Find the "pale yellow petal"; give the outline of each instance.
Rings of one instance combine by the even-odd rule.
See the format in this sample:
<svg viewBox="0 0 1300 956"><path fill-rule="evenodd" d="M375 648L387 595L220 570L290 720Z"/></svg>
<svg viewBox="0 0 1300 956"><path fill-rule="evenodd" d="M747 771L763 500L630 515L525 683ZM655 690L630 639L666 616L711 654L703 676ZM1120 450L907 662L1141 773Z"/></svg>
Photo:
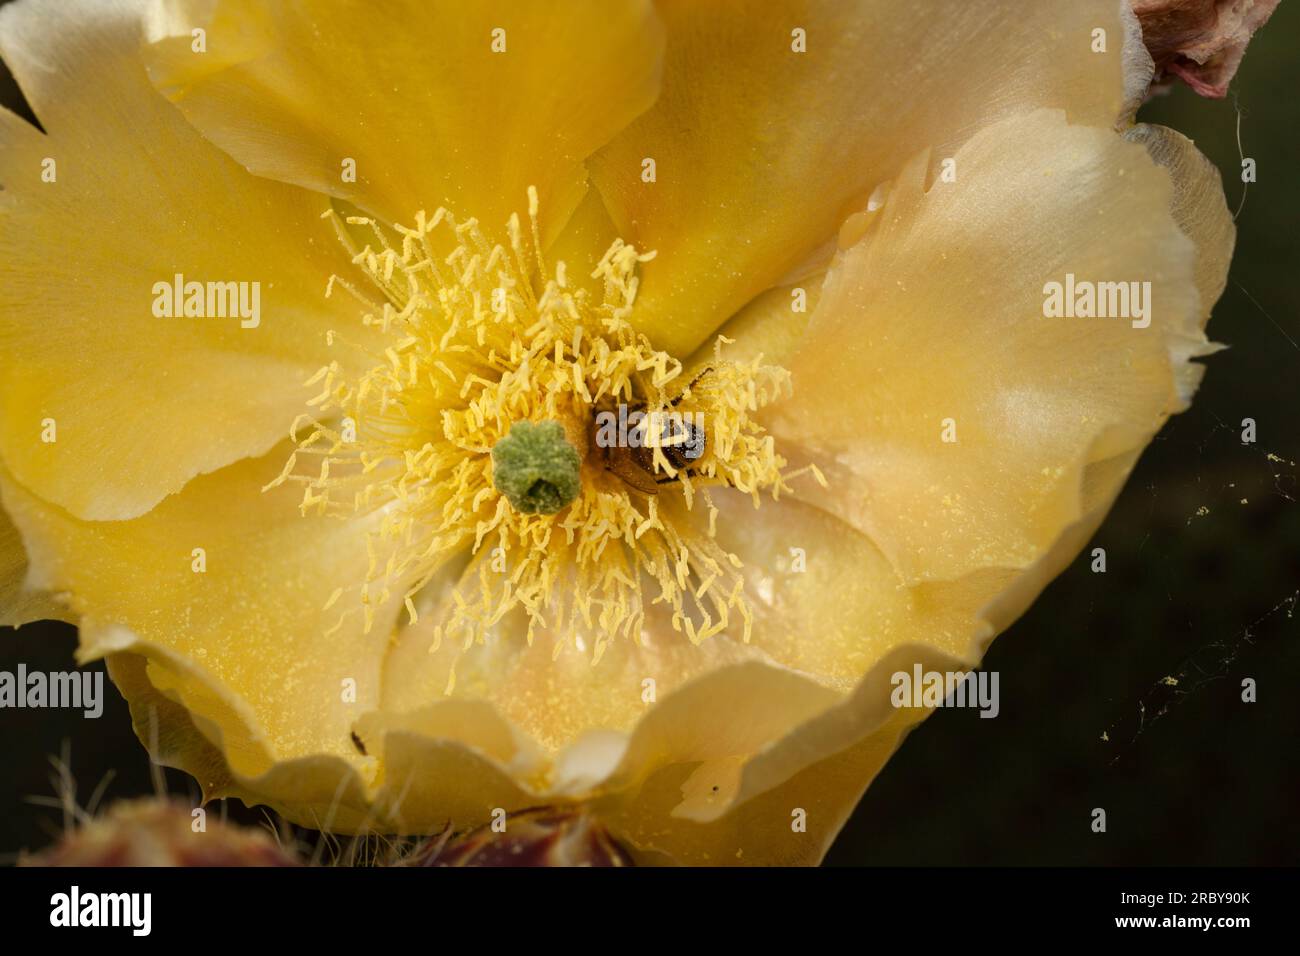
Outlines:
<svg viewBox="0 0 1300 956"><path fill-rule="evenodd" d="M1125 0L1091 0L897 3L890 0L812 0L775 4L761 0L668 0L659 6L669 32L662 93L655 105L592 160L592 177L604 195L624 239L659 253L645 268L634 322L662 348L687 353L752 297L770 286L837 230L841 222L920 148L932 147L935 164L974 132L997 118L1039 106L1062 107L1073 121L1110 126L1132 97L1135 26ZM1093 30L1105 31L1105 52L1094 52ZM654 160L654 181L645 181L646 160ZM801 30L807 52L795 52Z"/></svg>
<svg viewBox="0 0 1300 956"><path fill-rule="evenodd" d="M468 4L454 0L405 0L383 4L175 0L156 24L150 69L156 83L204 134L257 174L315 189L347 200L391 222L408 222L417 210L446 206L463 218L476 217L487 231L498 235L511 213L527 214L527 187L538 188L546 237L564 223L587 189L583 160L652 102L659 80L663 34L648 0L556 4L547 0L482 0ZM208 53L193 53L192 29L205 28ZM344 175L350 160L356 176Z"/></svg>
<svg viewBox="0 0 1300 956"><path fill-rule="evenodd" d="M1217 168L1195 146L1192 140L1169 128L1140 122L1125 132L1125 138L1144 145L1154 162L1168 171L1174 188L1171 212L1180 229L1193 241L1196 247L1195 278L1202 308L1201 323L1202 329L1226 285L1228 270L1235 242L1236 229L1225 199L1221 176Z"/></svg>
<svg viewBox="0 0 1300 956"><path fill-rule="evenodd" d="M592 275L605 253L618 238L618 232L598 190L588 189L581 202L557 237L545 248L548 262L556 264L564 262L567 287L586 289L595 301L603 301L604 279Z"/></svg>
<svg viewBox="0 0 1300 956"><path fill-rule="evenodd" d="M667 618L653 611L640 648L628 640L610 641L597 664L592 663L594 646L584 640L581 646L566 645L556 654L551 633L542 632L530 646L526 639L526 621L519 615L508 616L483 643L465 648L451 638L436 643L434 631L442 617L432 609L415 625L404 629L389 654L384 677L384 711L404 714L445 699L487 701L534 746L554 756L593 729L629 732L648 711L643 681L654 681L653 698L661 700L698 678L725 666L755 658L759 653L728 640L710 641L698 647L670 629Z"/></svg>
<svg viewBox="0 0 1300 956"><path fill-rule="evenodd" d="M106 658L111 676L129 703L136 733L158 763L186 771L200 784L204 800L238 798L250 805L267 805L292 823L336 833L378 832L383 834L438 832L451 820L464 829L487 821L493 808L523 809L531 800L496 763L460 743L414 738L401 728L375 730L373 744L383 763L322 754L288 758L238 772L210 737L214 728L199 729L194 713L152 684L149 672L158 673L158 666L137 653L115 653Z"/></svg>
<svg viewBox="0 0 1300 956"><path fill-rule="evenodd" d="M184 706L161 692L150 682L148 676L149 660L143 655L125 652L106 656L105 666L116 687L127 701L136 733L154 761L162 766L179 769L191 775L200 787L204 800L219 798L231 785L231 772L220 750L197 729L191 716Z"/></svg>
<svg viewBox="0 0 1300 956"><path fill-rule="evenodd" d="M26 583L28 566L25 548L18 532L4 510L0 507L0 626L18 626L27 622L45 619L72 620L72 614L48 592L29 588Z"/></svg>
<svg viewBox="0 0 1300 956"><path fill-rule="evenodd" d="M1153 161L1168 171L1175 189L1171 211L1180 228L1196 245L1195 278L1201 305L1200 328L1204 329L1215 304L1225 288L1236 237L1235 223L1227 206L1218 169L1183 135L1167 128L1148 124L1137 124L1126 132L1126 138L1145 146ZM1204 374L1205 367L1199 363L1184 362L1176 364L1181 411L1189 403ZM1184 352L1199 349L1199 337L1193 335L1181 346Z"/></svg>
<svg viewBox="0 0 1300 956"><path fill-rule="evenodd" d="M957 181L925 185L926 156L917 156L893 186L877 223L835 264L792 368L795 396L774 410L771 427L792 461L815 460L826 473L830 489L810 488L807 497L869 535L908 583L959 578L981 568L1020 568L1037 560L1065 526L1080 518L1079 489L1084 464L1142 446L1185 399L1176 367L1209 348L1200 331L1201 309L1194 280L1195 248L1173 220L1171 181L1142 150L1106 129L1070 126L1058 111L1041 111L991 125L956 152ZM1150 324L1144 328L1135 297L1132 318L1045 317L1047 283L1066 283L1068 274L1089 282L1138 282Z"/></svg>
<svg viewBox="0 0 1300 956"><path fill-rule="evenodd" d="M737 766L729 785L707 793L708 801L679 805L676 815L707 823L838 753L875 738L901 718L905 726L926 716L929 710L912 708L898 712L892 699L893 681L898 673L967 672L978 667L990 642L1019 616L1069 561L1074 560L1102 521L1141 449L1086 466L1082 483L1079 520L1065 527L1042 556L1024 570L984 569L956 580L904 586L879 557L868 560L854 532L835 519L802 505L789 509L774 522L775 532L752 533L753 522L731 538L754 577L775 576L772 599L757 614L754 638L793 665L835 686L849 678L856 681L842 700ZM785 545L793 541L807 542L808 570L793 576Z"/></svg>
<svg viewBox="0 0 1300 956"><path fill-rule="evenodd" d="M858 744L810 766L783 783L721 815L705 821L686 820L672 815L691 776L697 773L684 764L669 767L650 778L632 800L596 803L605 822L619 838L634 847L641 863L714 866L807 866L819 863L866 788L897 747L913 718L902 711Z"/></svg>
<svg viewBox="0 0 1300 956"><path fill-rule="evenodd" d="M359 596L353 589L327 609L335 588L352 588L366 577L366 533L377 525L375 516L346 521L298 514L298 489L285 485L262 494L260 488L279 473L284 457L282 448L264 459L243 462L200 478L141 518L116 522L86 522L40 500L4 474L4 504L24 537L36 586L71 592L71 607L81 615L79 658L83 661L107 655L135 654L148 659L144 677L155 690L184 705L205 737L223 753L236 773L249 777L266 772L274 762L315 755L331 755L366 766L351 736L354 720L378 704L381 663L401 599L373 603L376 620L366 633Z"/></svg>
<svg viewBox="0 0 1300 956"><path fill-rule="evenodd" d="M537 805L537 795L521 783L520 776L496 760L450 736L436 736L397 727L383 728L376 750L383 765L382 790L376 801L384 817L393 821L401 833L437 833L450 822L459 831L489 822L496 807L511 812ZM371 729L376 731L383 725L375 724Z"/></svg>
<svg viewBox="0 0 1300 956"><path fill-rule="evenodd" d="M48 135L0 113L0 403L0 453L19 482L79 516L98 519L133 518L194 476L267 449L281 439L311 393L302 383L329 360L350 361L348 347L326 348L327 329L356 326L357 305L346 297L323 298L329 274L349 269L348 259L321 216L326 198L253 177L200 137L151 86L139 58L140 4L36 1L0 9L0 53L17 77ZM155 283L172 284L179 273L189 282L245 282L249 318L157 317ZM253 283L257 283L258 313L253 317Z"/></svg>
<svg viewBox="0 0 1300 956"><path fill-rule="evenodd" d="M694 807L684 796L680 812L695 819L704 809L721 812L756 786L771 787L816 761L854 743L891 718L887 696L864 691L863 699L810 744L781 749L792 732L842 705L869 669L886 674L918 658L899 649L930 645L926 660L970 660L990 635L978 610L1012 579L1010 573L982 575L960 583L905 588L889 564L866 538L826 513L796 501L767 502L757 514L746 497L722 493L719 540L746 564L747 589L754 611L754 634L746 644L739 627L696 646L652 612L639 643L611 641L595 661L589 644L555 649L546 631L527 644L522 623L510 620L467 649L451 641L435 642L436 605L398 638L385 665L383 716L370 723L369 741L381 727L398 727L421 736L468 744L511 768L539 794L633 794L645 779L669 766L721 762L734 764L737 792L713 791L709 808ZM791 568L791 548L800 549L807 567ZM751 767L751 761L764 752L769 758ZM482 724L491 713L503 722Z"/></svg>
<svg viewBox="0 0 1300 956"><path fill-rule="evenodd" d="M743 363L761 358L764 364L784 366L797 352L811 316L819 300L825 279L825 270L801 278L796 284L782 285L766 291L747 304L719 330L719 334L732 341L723 344L722 355L728 360ZM713 356L715 343L709 342L699 348L686 363L687 369L705 365Z"/></svg>

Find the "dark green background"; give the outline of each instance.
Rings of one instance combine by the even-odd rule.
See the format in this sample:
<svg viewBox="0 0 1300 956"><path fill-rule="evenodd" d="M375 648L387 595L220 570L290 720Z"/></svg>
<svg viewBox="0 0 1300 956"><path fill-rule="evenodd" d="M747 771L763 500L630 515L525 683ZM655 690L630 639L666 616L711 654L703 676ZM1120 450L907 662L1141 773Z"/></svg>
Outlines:
<svg viewBox="0 0 1300 956"><path fill-rule="evenodd" d="M996 720L980 720L974 710L940 710L913 733L869 790L829 857L828 864L1300 864L1300 620L1295 616L1300 577L1300 444L1300 332L1296 219L1300 206L1300 113L1293 39L1300 34L1300 8L1284 2L1251 47L1227 101L1206 101L1181 88L1144 106L1139 119L1166 124L1189 135L1222 171L1230 209L1241 201L1238 111L1243 151L1258 163L1258 180L1246 194L1229 284L1210 325L1211 336L1232 348L1208 359L1209 372L1190 411L1171 420L1143 457L1093 544L1107 548L1108 574L1091 574L1085 553L992 648L984 666L1000 672L1002 711ZM110 690L105 715L92 723L65 711L8 711L3 722L5 771L0 777L0 854L41 846L59 827L58 813L24 802L28 796L51 796L48 759L68 739L83 801L110 770L109 798L151 792L148 762L130 730L124 703ZM0 668L65 669L75 643L75 630L65 625L43 623L0 634ZM1258 443L1242 445L1239 422L1248 416L1258 422ZM1095 835L1089 827L1093 807L1106 808L1109 832ZM1243 677L1258 681L1258 703L1240 702ZM193 793L189 779L173 771L167 777L178 792ZM261 814L231 807L232 814L253 821ZM1171 674L1180 678L1177 688L1160 683Z"/></svg>

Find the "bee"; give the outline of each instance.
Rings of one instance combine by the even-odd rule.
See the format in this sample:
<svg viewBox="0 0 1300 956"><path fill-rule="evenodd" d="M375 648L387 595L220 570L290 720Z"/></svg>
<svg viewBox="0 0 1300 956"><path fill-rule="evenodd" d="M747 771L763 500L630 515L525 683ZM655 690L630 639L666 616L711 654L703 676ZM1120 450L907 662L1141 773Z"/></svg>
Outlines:
<svg viewBox="0 0 1300 956"><path fill-rule="evenodd" d="M648 415L646 402L638 402L620 407L617 416L620 440L610 441L606 430L614 423L616 413L608 408L595 410L590 424L588 445L599 464L633 488L648 495L658 495L660 485L678 482L683 474L694 475L693 465L704 455L707 437L703 422L692 421L691 415L667 416L658 421L660 432L658 439L659 451L676 472L672 475L656 470L653 447L643 437L637 442L626 441L627 425L635 418L632 430L639 429L642 436L655 423ZM668 405L675 409L688 392L713 369L706 367Z"/></svg>

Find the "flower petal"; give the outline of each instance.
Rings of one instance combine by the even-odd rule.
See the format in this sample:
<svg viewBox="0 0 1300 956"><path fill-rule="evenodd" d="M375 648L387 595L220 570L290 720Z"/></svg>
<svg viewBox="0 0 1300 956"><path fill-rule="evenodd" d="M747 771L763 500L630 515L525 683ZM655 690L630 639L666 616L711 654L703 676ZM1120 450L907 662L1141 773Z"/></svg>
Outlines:
<svg viewBox="0 0 1300 956"><path fill-rule="evenodd" d="M895 675L920 669L924 672L967 672L977 667L993 638L1011 624L1078 553L1102 521L1138 455L1139 449L1085 467L1079 506L1082 517L1065 528L1039 560L1022 570L982 569L957 580L904 585L881 557L864 551L858 534L827 514L799 503L783 501L780 512L765 522L729 523L729 545L745 562L750 580L765 597L755 614L754 639L786 664L831 686L852 686L839 702L800 725L738 766L730 787L717 787L707 800L681 804L673 814L700 822L713 821L837 754L872 740L900 740L897 732L928 715L928 709L896 710L892 697ZM787 551L792 542L801 542L806 569L795 571Z"/></svg>
<svg viewBox="0 0 1300 956"><path fill-rule="evenodd" d="M27 544L34 586L71 591L71 607L81 615L79 658L83 661L109 655L137 655L148 659L144 679L158 692L184 706L207 739L224 754L233 772L248 777L265 773L272 764L310 755L329 755L365 766L351 737L353 721L378 702L381 661L401 600L376 605L374 626L366 633L358 606L348 607L349 596L325 609L334 589L363 581L367 568L366 532L378 519L372 516L349 521L299 516L296 488L283 485L264 494L258 490L279 473L285 452L281 449L263 459L246 461L197 479L144 516L128 521L86 523L41 500L1 472L4 503Z"/></svg>
<svg viewBox="0 0 1300 956"><path fill-rule="evenodd" d="M759 359L766 364L784 366L798 350L809 319L815 310L825 279L824 270L802 278L795 284L777 286L759 295L728 320L718 334L732 341L723 344L722 355L728 360L743 363ZM691 370L705 365L713 355L714 345L711 341L697 349L684 364ZM795 308L796 304L803 305L801 310Z"/></svg>
<svg viewBox="0 0 1300 956"><path fill-rule="evenodd" d="M265 451L282 437L310 394L303 381L333 357L347 362L347 348L326 349L325 334L333 323L356 325L356 303L322 296L328 276L351 268L346 254L320 216L327 199L251 176L201 137L153 90L139 61L140 4L43 1L10 5L0 11L0 52L21 83L48 136L0 111L0 424L0 454L19 481L78 517L121 520L144 512L195 475ZM171 286L179 273L188 281L259 283L260 323L240 318L157 317L153 310L157 283Z"/></svg>
<svg viewBox="0 0 1300 956"><path fill-rule="evenodd" d="M777 786L719 816L699 821L676 818L672 814L695 773L686 765L673 765L652 776L639 790L636 800L597 805L605 822L617 836L637 849L641 863L669 862L681 865L724 866L818 865L864 791L899 744L912 719L901 713L859 743L811 766ZM711 777L702 777L706 790Z"/></svg>
<svg viewBox="0 0 1300 956"><path fill-rule="evenodd" d="M926 156L916 157L893 186L879 224L847 250L832 271L792 368L795 397L773 411L772 431L791 459L817 461L826 473L831 488L805 496L869 535L907 582L956 579L981 568L1021 568L1033 563L1079 514L1079 490L1084 464L1141 447L1186 399L1189 377L1175 370L1191 356L1207 353L1194 275L1195 249L1171 216L1172 191L1168 175L1111 130L1070 126L1058 111L1039 111L1000 122L973 137L956 155L956 182L937 181L924 192ZM1150 282L1145 298L1150 327L1133 327L1141 318L1045 318L1046 283L1066 283L1068 274L1090 282Z"/></svg>
<svg viewBox="0 0 1300 956"><path fill-rule="evenodd" d="M556 655L550 633L539 634L530 645L526 638L527 623L519 614L508 616L484 643L466 648L448 638L435 647L433 631L441 616L431 609L416 625L403 629L385 665L383 711L395 714L409 713L438 700L478 700L490 704L526 740L553 758L593 728L623 732L631 730L648 710L643 680L654 679L654 697L661 699L699 677L723 667L758 657L758 652L721 639L694 646L685 636L671 631L665 618L649 625L643 647L625 640L611 641L597 665L592 663L593 647L567 645ZM792 692L783 701L783 705L796 706Z"/></svg>
<svg viewBox="0 0 1300 956"><path fill-rule="evenodd" d="M1169 128L1140 122L1125 132L1125 138L1143 145L1153 161L1169 173L1175 190L1170 212L1180 228L1196 246L1195 277L1201 308L1201 328L1205 327L1212 307L1224 290L1235 241L1235 224L1226 204L1219 170L1195 146L1192 140Z"/></svg>
<svg viewBox="0 0 1300 956"><path fill-rule="evenodd" d="M620 0L594 7L534 0L463 3L456 0L406 0L382 4L261 3L257 0L176 0L155 28L150 54L153 80L202 132L255 173L341 197L390 222L408 222L417 210L446 206L462 218L473 216L491 233L503 228L511 212L527 213L526 188L537 186L547 238L566 221L587 188L583 160L652 102L658 86L663 34L648 0ZM204 27L209 53L193 54L191 29ZM345 182L343 163L355 161L355 179Z"/></svg>
<svg viewBox="0 0 1300 956"><path fill-rule="evenodd" d="M662 94L656 105L592 159L592 174L624 239L659 255L645 266L634 321L658 346L680 354L690 351L749 299L769 286L833 233L879 181L891 178L915 150L931 146L936 163L976 130L999 117L1040 106L1065 107L1072 121L1110 126L1146 87L1149 71L1127 0L1058 3L988 2L973 4L960 0L905 4L880 0L804 0L776 5L760 0L671 0L660 5L669 33ZM1093 30L1106 31L1106 52L1093 52ZM645 159L656 161L654 182L642 180ZM795 52L794 30L804 30L806 53Z"/></svg>
<svg viewBox="0 0 1300 956"><path fill-rule="evenodd" d="M991 635L978 612L1012 576L991 574L969 583L903 587L889 564L864 536L822 511L789 499L765 503L756 520L748 497L720 493L719 540L746 563L755 624L751 643L723 634L696 646L652 613L639 645L613 640L594 663L591 648L564 646L557 655L545 632L528 644L520 621L497 628L484 643L464 648L448 640L434 647L433 626L440 619L435 607L399 636L386 663L381 717L372 722L366 740L394 727L426 737L467 744L511 767L542 796L587 792L632 793L647 778L668 766L730 761L741 775L751 757L778 746L793 730L843 703L859 679L900 646L930 644L951 659L970 657L974 643ZM891 718L886 693L870 708L834 737L841 750ZM771 787L834 749L810 758L807 747L779 769L769 760L762 775ZM490 730L467 735L463 708L481 705L498 715ZM736 794L711 793L711 806L692 809L688 799L680 812L697 819L701 812L722 813ZM804 571L790 569L789 547L800 546L813 562Z"/></svg>
<svg viewBox="0 0 1300 956"><path fill-rule="evenodd" d="M238 798L250 805L265 804L295 824L338 833L404 833L437 832L451 819L466 827L488 820L492 808L524 809L530 800L491 759L455 742L416 738L398 726L373 736L381 770L377 776L366 763L336 755L303 756L233 771L226 755L197 727L195 715L156 687L149 676L159 666L137 652L109 654L107 664L113 680L129 702L136 732L159 764L186 771L200 783L204 800ZM408 818L407 807L420 808Z"/></svg>
<svg viewBox="0 0 1300 956"><path fill-rule="evenodd" d="M0 626L16 627L28 622L45 619L72 620L67 610L46 592L29 588L26 583L28 568L26 553L21 537L4 510L0 507Z"/></svg>

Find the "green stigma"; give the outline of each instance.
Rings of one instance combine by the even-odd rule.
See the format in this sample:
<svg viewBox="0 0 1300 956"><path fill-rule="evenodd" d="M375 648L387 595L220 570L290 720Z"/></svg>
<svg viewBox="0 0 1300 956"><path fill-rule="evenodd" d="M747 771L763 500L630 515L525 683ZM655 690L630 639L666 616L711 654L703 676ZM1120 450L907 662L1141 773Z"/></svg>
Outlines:
<svg viewBox="0 0 1300 956"><path fill-rule="evenodd" d="M537 424L521 421L513 424L509 433L492 447L493 482L496 489L505 496L516 510L525 514L554 514L572 502L579 495L581 456L566 438L564 429L558 422L550 421Z"/></svg>

